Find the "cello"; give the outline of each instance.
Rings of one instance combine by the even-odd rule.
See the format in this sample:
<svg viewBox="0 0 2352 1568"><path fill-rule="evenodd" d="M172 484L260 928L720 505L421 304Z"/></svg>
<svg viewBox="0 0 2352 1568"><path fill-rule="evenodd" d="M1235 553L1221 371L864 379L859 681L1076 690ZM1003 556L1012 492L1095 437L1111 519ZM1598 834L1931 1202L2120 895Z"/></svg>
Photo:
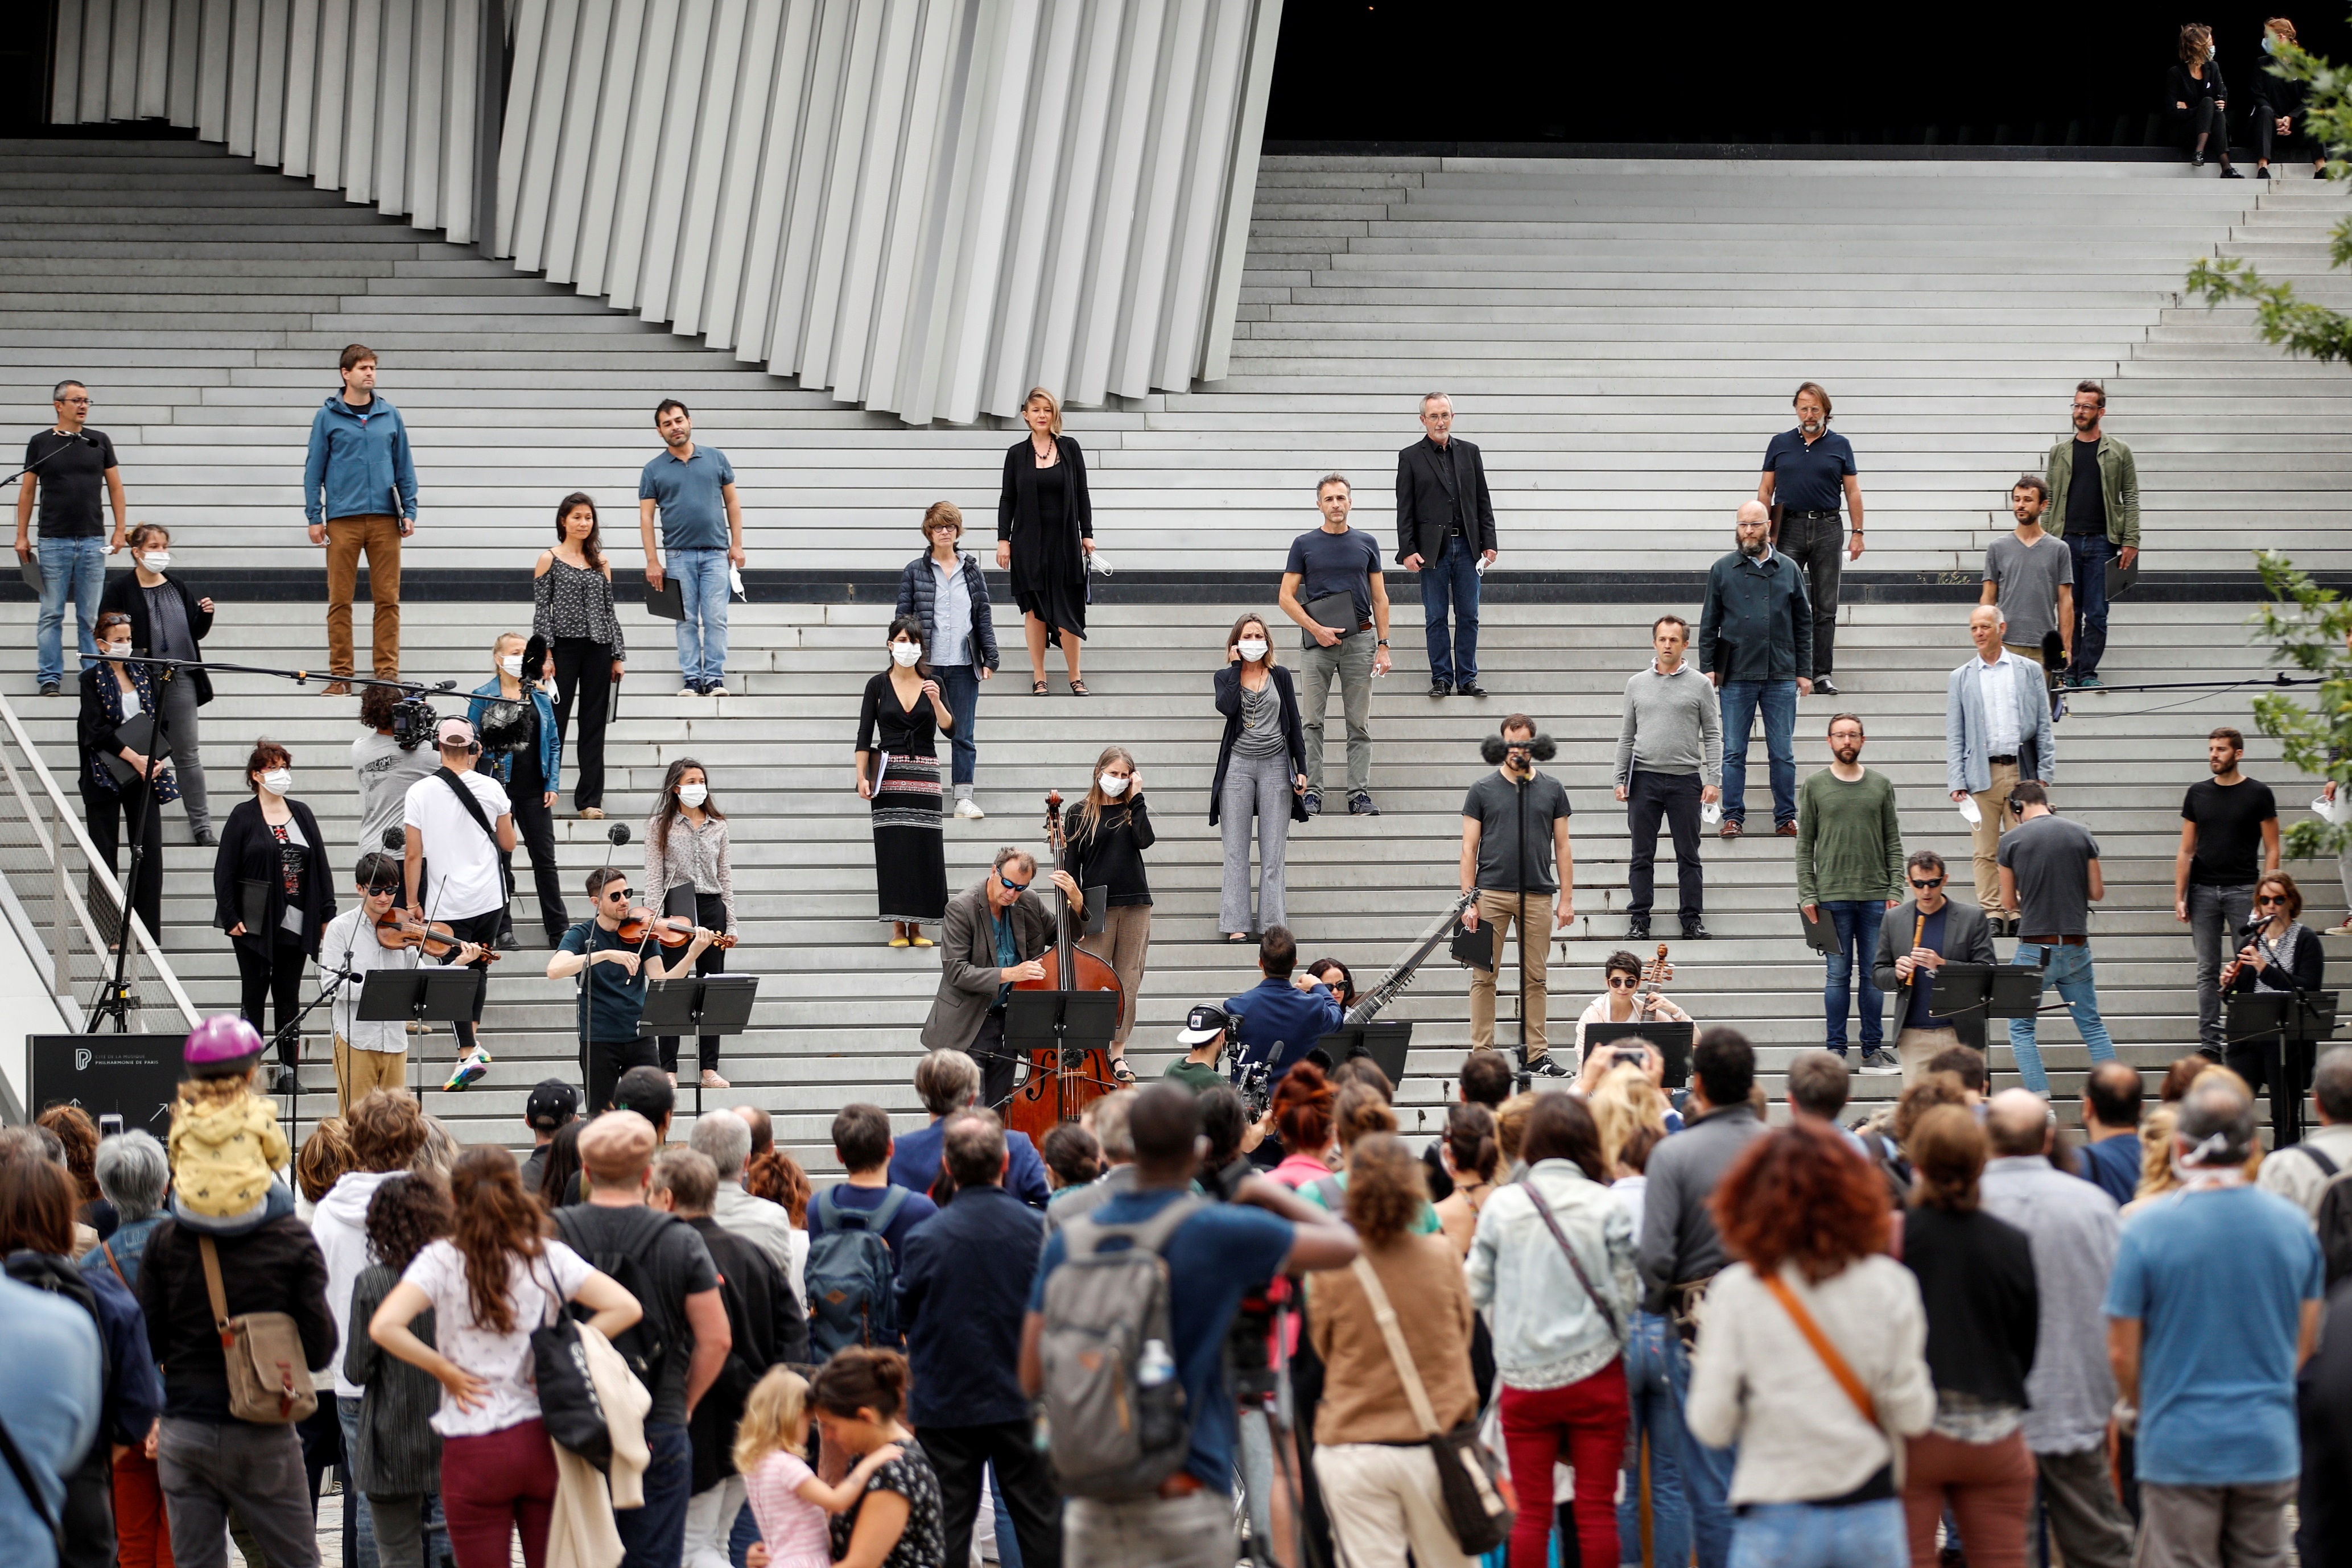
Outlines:
<svg viewBox="0 0 2352 1568"><path fill-rule="evenodd" d="M1026 1079L1005 1105L1004 1125L1039 1142L1057 1124L1076 1121L1086 1106L1115 1090L1106 1047L1097 1045L1074 1048L1042 1046L1030 1051ZM1108 992L1118 997L1121 1016L1129 1004L1109 963L1076 945L1084 922L1056 887L1055 944L1040 958L1043 978L1015 983L1016 991ZM1066 847L1060 794L1056 790L1046 795L1045 833L1056 874L1065 870Z"/></svg>

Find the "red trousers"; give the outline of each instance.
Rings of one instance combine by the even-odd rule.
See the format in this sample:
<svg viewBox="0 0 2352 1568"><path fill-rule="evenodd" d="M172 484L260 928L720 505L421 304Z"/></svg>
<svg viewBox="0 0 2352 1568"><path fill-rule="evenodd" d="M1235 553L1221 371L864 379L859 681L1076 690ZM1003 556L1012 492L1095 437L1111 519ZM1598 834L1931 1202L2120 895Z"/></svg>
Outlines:
<svg viewBox="0 0 2352 1568"><path fill-rule="evenodd" d="M170 1532L156 1461L147 1458L136 1445L113 1462L113 1495L120 1568L173 1568Z"/></svg>
<svg viewBox="0 0 2352 1568"><path fill-rule="evenodd" d="M2024 1568L2036 1468L2021 1432L1987 1445L1959 1442L1930 1432L1908 1439L1904 1500L1914 1568L1934 1568L1938 1557L1935 1531L1948 1506L1958 1526L1970 1568Z"/></svg>
<svg viewBox="0 0 2352 1568"><path fill-rule="evenodd" d="M443 1447L442 1501L447 1536L459 1568L509 1568L513 1536L519 1532L526 1568L543 1568L558 1474L551 1440L541 1421L536 1418L482 1436L445 1438Z"/></svg>
<svg viewBox="0 0 2352 1568"><path fill-rule="evenodd" d="M1564 1458L1574 1471L1573 1515L1582 1563L1615 1564L1620 1545L1615 1496L1629 1418L1628 1396L1622 1360L1613 1359L1600 1371L1577 1383L1553 1389L1524 1390L1504 1384L1499 1416L1517 1504L1509 1552L1510 1568L1547 1568L1554 1514L1553 1475L1554 1464Z"/></svg>

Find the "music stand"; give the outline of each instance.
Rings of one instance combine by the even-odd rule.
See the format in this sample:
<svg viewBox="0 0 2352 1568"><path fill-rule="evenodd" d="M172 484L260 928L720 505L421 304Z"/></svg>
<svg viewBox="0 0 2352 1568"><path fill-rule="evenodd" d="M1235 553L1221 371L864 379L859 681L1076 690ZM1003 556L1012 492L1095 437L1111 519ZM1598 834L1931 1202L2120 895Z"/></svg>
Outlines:
<svg viewBox="0 0 2352 1568"><path fill-rule="evenodd" d="M1318 1045L1337 1065L1360 1057L1369 1058L1395 1086L1402 1084L1409 1055L1412 1026L1409 1021L1372 1022L1345 1026L1321 1036Z"/></svg>
<svg viewBox="0 0 2352 1568"><path fill-rule="evenodd" d="M1595 1051L1621 1040L1645 1042L1657 1047L1664 1064L1664 1081L1667 1087L1678 1088L1688 1084L1696 1029L1694 1023L1663 1020L1607 1022L1586 1025L1584 1032L1586 1058Z"/></svg>
<svg viewBox="0 0 2352 1568"><path fill-rule="evenodd" d="M2264 1081L2271 1102L2273 1149L2284 1148L2302 1140L2302 1104L2318 1042L2331 1038L2336 1031L2338 992L2233 993L2225 996L2225 1037L2228 1045L2255 1044L2260 1047Z"/></svg>
<svg viewBox="0 0 2352 1568"><path fill-rule="evenodd" d="M757 975L717 973L700 976L688 973L647 982L639 1026L640 1036L737 1035L747 1032L759 983ZM696 1074L696 1117L702 1115L700 1076Z"/></svg>
<svg viewBox="0 0 2352 1568"><path fill-rule="evenodd" d="M1088 1049L1107 1050L1116 1032L1120 997L1109 991L1013 991L1008 997L1001 1048L1019 1058L1034 1060L1034 1052L1051 1050L1065 1069L1075 1068ZM1108 1089L1118 1086L1105 1082L1097 1086Z"/></svg>
<svg viewBox="0 0 2352 1568"><path fill-rule="evenodd" d="M476 998L486 981L485 972L464 966L421 965L412 969L378 969L366 973L354 1015L357 1021L424 1023L436 1018L452 1024L471 1020ZM421 1071L422 1055L416 1056ZM421 1090L415 1091L421 1104Z"/></svg>

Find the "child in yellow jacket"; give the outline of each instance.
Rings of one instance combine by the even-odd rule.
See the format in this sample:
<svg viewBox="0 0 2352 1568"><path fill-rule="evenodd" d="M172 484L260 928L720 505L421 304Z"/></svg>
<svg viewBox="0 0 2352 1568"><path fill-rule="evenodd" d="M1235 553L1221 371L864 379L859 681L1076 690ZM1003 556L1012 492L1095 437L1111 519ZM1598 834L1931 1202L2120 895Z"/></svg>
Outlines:
<svg viewBox="0 0 2352 1568"><path fill-rule="evenodd" d="M292 1207L291 1195L275 1177L291 1155L272 1100L252 1093L249 1078L263 1051L259 1035L246 1019L232 1016L207 1019L187 1037L183 1055L190 1078L180 1085L167 1144L173 1179L173 1214L176 1221L215 1235L246 1231Z"/></svg>

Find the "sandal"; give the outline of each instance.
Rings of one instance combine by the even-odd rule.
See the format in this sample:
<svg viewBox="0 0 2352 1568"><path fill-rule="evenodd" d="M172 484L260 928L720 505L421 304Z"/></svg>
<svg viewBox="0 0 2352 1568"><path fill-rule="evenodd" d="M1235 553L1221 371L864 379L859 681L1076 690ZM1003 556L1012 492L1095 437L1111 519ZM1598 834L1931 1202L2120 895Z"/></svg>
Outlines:
<svg viewBox="0 0 2352 1568"><path fill-rule="evenodd" d="M1081 698L1089 697L1091 693L1082 679L1073 677L1069 682L1071 694Z"/></svg>
<svg viewBox="0 0 2352 1568"><path fill-rule="evenodd" d="M1124 1087L1132 1087L1137 1081L1137 1076L1123 1058L1113 1058L1110 1067L1110 1070L1114 1079Z"/></svg>
<svg viewBox="0 0 2352 1568"><path fill-rule="evenodd" d="M1048 682L1044 679L1039 679L1033 682L1032 693L1033 697L1041 697L1046 695L1048 691Z"/></svg>

